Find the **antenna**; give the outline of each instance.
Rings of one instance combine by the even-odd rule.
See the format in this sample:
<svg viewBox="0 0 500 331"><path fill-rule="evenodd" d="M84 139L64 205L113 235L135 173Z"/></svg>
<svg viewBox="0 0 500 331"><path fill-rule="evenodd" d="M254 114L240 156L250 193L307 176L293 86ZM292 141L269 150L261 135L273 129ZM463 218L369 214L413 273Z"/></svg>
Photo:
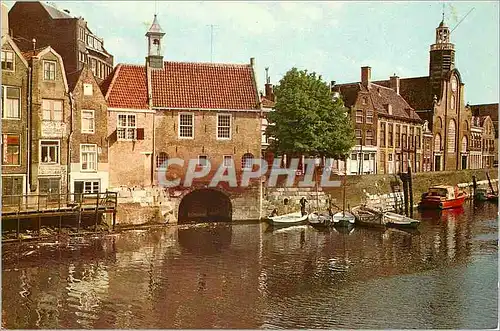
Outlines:
<svg viewBox="0 0 500 331"><path fill-rule="evenodd" d="M445 13L445 4L443 1L442 8L443 6L442 11L442 20L444 23Z"/></svg>
<svg viewBox="0 0 500 331"><path fill-rule="evenodd" d="M211 49L210 52L210 61L213 62L213 28L217 26L212 24L211 24L209 25L211 30L210 49Z"/></svg>
<svg viewBox="0 0 500 331"><path fill-rule="evenodd" d="M475 8L473 7L457 24L450 32L450 33L454 31L461 23Z"/></svg>
<svg viewBox="0 0 500 331"><path fill-rule="evenodd" d="M268 74L269 68L270 67L266 67L265 69L266 75L266 84L270 84L270 78Z"/></svg>
<svg viewBox="0 0 500 331"><path fill-rule="evenodd" d="M158 13L157 6L157 1L155 0L155 9L154 13L155 11L155 17Z"/></svg>

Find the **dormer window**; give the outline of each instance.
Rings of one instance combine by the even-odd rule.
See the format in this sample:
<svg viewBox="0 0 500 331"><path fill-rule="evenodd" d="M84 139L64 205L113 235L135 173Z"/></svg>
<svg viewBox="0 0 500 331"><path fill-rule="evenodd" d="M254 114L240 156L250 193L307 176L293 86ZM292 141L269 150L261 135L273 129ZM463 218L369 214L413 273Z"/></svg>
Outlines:
<svg viewBox="0 0 500 331"><path fill-rule="evenodd" d="M44 69L44 80L55 80L56 66L56 62L54 61L44 61L43 65Z"/></svg>

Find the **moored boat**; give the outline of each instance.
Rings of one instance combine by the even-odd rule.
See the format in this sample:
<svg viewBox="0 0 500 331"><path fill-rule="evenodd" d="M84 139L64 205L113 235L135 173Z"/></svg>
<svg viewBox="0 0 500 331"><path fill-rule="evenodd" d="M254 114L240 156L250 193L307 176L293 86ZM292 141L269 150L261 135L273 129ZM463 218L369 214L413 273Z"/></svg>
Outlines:
<svg viewBox="0 0 500 331"><path fill-rule="evenodd" d="M382 213L372 209L367 208L364 206L357 206L352 208L351 212L354 216L356 225L376 227L386 227L382 221Z"/></svg>
<svg viewBox="0 0 500 331"><path fill-rule="evenodd" d="M308 222L308 214L302 215L302 213L300 212L296 212L292 213L278 216L270 216L267 218L267 222L271 225L276 226L285 226L302 225L306 225Z"/></svg>
<svg viewBox="0 0 500 331"><path fill-rule="evenodd" d="M331 226L332 222L332 218L331 216L327 214L323 214L315 212L308 214L308 221L311 226L323 227L327 227Z"/></svg>
<svg viewBox="0 0 500 331"><path fill-rule="evenodd" d="M347 211L342 211L334 214L332 218L333 220L333 225L336 226L341 226L345 227L354 225L355 221L355 219L354 215Z"/></svg>
<svg viewBox="0 0 500 331"><path fill-rule="evenodd" d="M390 227L407 228L416 228L420 225L420 221L401 215L391 212L385 212L382 216L382 221L385 225Z"/></svg>
<svg viewBox="0 0 500 331"><path fill-rule="evenodd" d="M421 202L419 203L419 207L424 208L434 208L443 209L454 208L462 206L465 200L468 196L466 192L460 190L456 187L443 185L435 186L429 188L428 192L424 193L422 196Z"/></svg>

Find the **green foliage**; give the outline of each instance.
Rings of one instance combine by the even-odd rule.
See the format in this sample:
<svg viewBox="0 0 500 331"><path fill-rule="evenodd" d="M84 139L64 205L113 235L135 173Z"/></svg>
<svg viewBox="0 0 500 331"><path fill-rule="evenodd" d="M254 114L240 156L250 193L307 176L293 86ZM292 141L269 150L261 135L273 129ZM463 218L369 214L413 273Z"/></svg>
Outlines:
<svg viewBox="0 0 500 331"><path fill-rule="evenodd" d="M309 73L305 70L292 69L288 71L275 88L276 101L275 111L268 113L268 121L275 125L269 125L266 130L266 135L271 138L270 150L280 154L287 154L293 156L301 155L310 156L341 157L347 154L354 145L354 133L348 110L344 106L343 101L339 98L333 101L329 86L318 76L314 73Z"/></svg>

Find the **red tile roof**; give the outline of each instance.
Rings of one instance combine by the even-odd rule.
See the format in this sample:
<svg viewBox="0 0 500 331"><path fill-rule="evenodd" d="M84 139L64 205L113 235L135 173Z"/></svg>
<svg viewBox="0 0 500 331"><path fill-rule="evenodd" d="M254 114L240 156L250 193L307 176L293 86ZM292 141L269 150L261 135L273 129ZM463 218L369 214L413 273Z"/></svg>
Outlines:
<svg viewBox="0 0 500 331"><path fill-rule="evenodd" d="M248 65L205 63L171 62L165 62L162 70L152 69L152 76L153 107L176 108L226 109L245 110L258 108L259 102L252 67Z"/></svg>
<svg viewBox="0 0 500 331"><path fill-rule="evenodd" d="M228 109L235 110L242 110L259 109L259 102L252 67L248 65L176 62L164 62L164 69L151 69L151 78L153 107L166 108ZM101 84L101 89L106 95L109 107L139 109L148 109L146 66L120 64L115 69Z"/></svg>
<svg viewBox="0 0 500 331"><path fill-rule="evenodd" d="M47 48L49 46L43 46L45 47L40 47L33 50L25 51L22 52L23 57L28 60L29 60L34 56L38 56L39 53Z"/></svg>
<svg viewBox="0 0 500 331"><path fill-rule="evenodd" d="M498 113L499 105L498 103L494 103L492 104L488 104L470 105L471 110L473 115L476 116L490 116L493 122L498 122Z"/></svg>
<svg viewBox="0 0 500 331"><path fill-rule="evenodd" d="M149 108L148 101L147 83L145 66L124 64L119 64L109 76L108 79L101 83L101 88L106 97L108 103L108 107L113 108L147 109Z"/></svg>
<svg viewBox="0 0 500 331"><path fill-rule="evenodd" d="M267 108L274 108L275 106L275 102L266 98L265 96L261 96L261 101L262 107Z"/></svg>

